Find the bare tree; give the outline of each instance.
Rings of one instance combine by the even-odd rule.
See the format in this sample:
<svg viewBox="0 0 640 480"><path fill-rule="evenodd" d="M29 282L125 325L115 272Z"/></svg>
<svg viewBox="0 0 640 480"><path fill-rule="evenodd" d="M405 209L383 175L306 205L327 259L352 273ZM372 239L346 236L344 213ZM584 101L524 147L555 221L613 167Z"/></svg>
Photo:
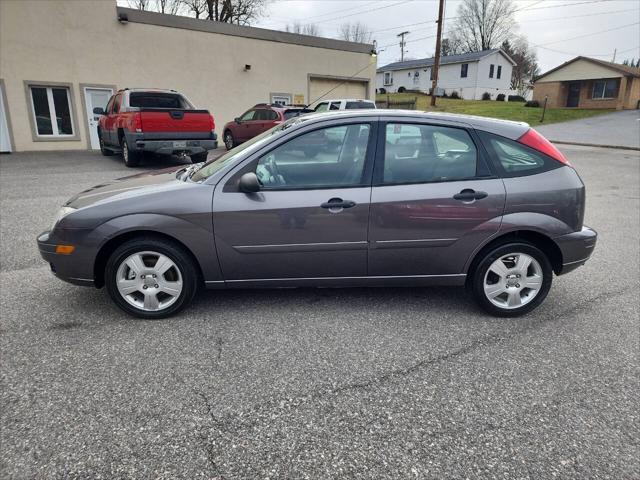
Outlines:
<svg viewBox="0 0 640 480"><path fill-rule="evenodd" d="M462 46L460 43L459 39L455 38L443 38L441 44L441 56L457 55L458 54L464 53Z"/></svg>
<svg viewBox="0 0 640 480"><path fill-rule="evenodd" d="M128 0L128 4L130 8L134 8L140 10L152 10L152 0Z"/></svg>
<svg viewBox="0 0 640 480"><path fill-rule="evenodd" d="M527 39L523 36L517 36L511 41L505 40L501 46L502 50L509 55L516 64L512 69L511 88L516 89L519 95L524 96L527 90L530 86L534 77L538 75L539 71L536 52L529 46Z"/></svg>
<svg viewBox="0 0 640 480"><path fill-rule="evenodd" d="M460 43L463 50L467 52L485 50L497 47L512 34L516 26L514 15L515 8L512 0L463 0L457 11L457 16L450 38Z"/></svg>
<svg viewBox="0 0 640 480"><path fill-rule="evenodd" d="M339 35L341 39L353 42L362 43L372 43L372 33L368 27L364 24L360 22L354 23L345 23L340 26Z"/></svg>
<svg viewBox="0 0 640 480"><path fill-rule="evenodd" d="M246 25L261 15L266 2L266 0L204 0L205 8L206 18L210 20L228 23L232 23ZM191 3L195 0L186 0Z"/></svg>
<svg viewBox="0 0 640 480"><path fill-rule="evenodd" d="M156 10L162 13L173 15L175 15L179 13L181 5L181 0L156 0Z"/></svg>
<svg viewBox="0 0 640 480"><path fill-rule="evenodd" d="M300 22L296 22L291 25L287 24L285 29L287 32L300 34L314 36L320 36L320 30L317 24L301 24Z"/></svg>
<svg viewBox="0 0 640 480"><path fill-rule="evenodd" d="M180 0L186 9L189 14L194 16L197 20L200 16L205 14L207 6L206 0Z"/></svg>

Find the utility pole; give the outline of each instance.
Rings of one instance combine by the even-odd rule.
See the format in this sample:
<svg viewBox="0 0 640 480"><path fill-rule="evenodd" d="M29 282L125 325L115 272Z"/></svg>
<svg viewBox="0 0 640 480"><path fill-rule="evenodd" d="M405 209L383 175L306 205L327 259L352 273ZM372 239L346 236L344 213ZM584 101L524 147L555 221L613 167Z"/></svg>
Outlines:
<svg viewBox="0 0 640 480"><path fill-rule="evenodd" d="M612 61L612 63L615 63L616 56L617 52L617 48L615 49L614 50Z"/></svg>
<svg viewBox="0 0 640 480"><path fill-rule="evenodd" d="M436 93L439 71L440 62L441 44L442 31L444 16L444 0L439 0L439 8L436 45L435 56L433 68L432 92L431 93L431 106L436 106Z"/></svg>
<svg viewBox="0 0 640 480"><path fill-rule="evenodd" d="M404 61L404 55L406 42L405 41L405 35L409 34L411 32L407 31L405 31L401 33L396 36L401 38L400 43L401 57L401 61Z"/></svg>

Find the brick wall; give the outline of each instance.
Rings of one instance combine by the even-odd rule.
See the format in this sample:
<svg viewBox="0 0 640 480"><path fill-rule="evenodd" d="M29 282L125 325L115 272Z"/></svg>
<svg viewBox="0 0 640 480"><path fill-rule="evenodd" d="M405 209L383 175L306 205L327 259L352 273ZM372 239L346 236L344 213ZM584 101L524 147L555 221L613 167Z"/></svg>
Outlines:
<svg viewBox="0 0 640 480"><path fill-rule="evenodd" d="M539 102L542 107L546 95L548 99L547 107L552 108L564 107L566 105L567 87L561 82L543 82L539 83L535 83L533 93L533 99Z"/></svg>

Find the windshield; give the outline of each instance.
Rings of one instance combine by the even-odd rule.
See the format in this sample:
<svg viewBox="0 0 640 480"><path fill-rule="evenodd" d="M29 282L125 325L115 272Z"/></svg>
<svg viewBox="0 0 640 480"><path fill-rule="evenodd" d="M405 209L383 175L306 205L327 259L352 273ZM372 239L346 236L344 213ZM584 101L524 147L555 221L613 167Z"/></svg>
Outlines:
<svg viewBox="0 0 640 480"><path fill-rule="evenodd" d="M267 142L273 137L278 135L285 130L306 120L304 117L295 117L287 121L270 129L230 150L222 156L208 162L195 172L191 178L192 181L199 182L204 180L223 168L228 165L234 162L238 154L250 149L256 149Z"/></svg>

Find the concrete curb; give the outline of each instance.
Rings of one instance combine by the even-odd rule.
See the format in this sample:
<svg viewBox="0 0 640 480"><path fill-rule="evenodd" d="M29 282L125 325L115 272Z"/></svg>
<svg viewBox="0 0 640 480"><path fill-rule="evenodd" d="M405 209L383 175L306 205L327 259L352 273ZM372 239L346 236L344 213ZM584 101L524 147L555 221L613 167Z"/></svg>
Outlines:
<svg viewBox="0 0 640 480"><path fill-rule="evenodd" d="M596 147L601 148L620 149L625 150L640 151L640 147L639 147L612 145L595 144L589 143L574 142L555 140L549 140L550 142L558 144L574 145L581 146Z"/></svg>

